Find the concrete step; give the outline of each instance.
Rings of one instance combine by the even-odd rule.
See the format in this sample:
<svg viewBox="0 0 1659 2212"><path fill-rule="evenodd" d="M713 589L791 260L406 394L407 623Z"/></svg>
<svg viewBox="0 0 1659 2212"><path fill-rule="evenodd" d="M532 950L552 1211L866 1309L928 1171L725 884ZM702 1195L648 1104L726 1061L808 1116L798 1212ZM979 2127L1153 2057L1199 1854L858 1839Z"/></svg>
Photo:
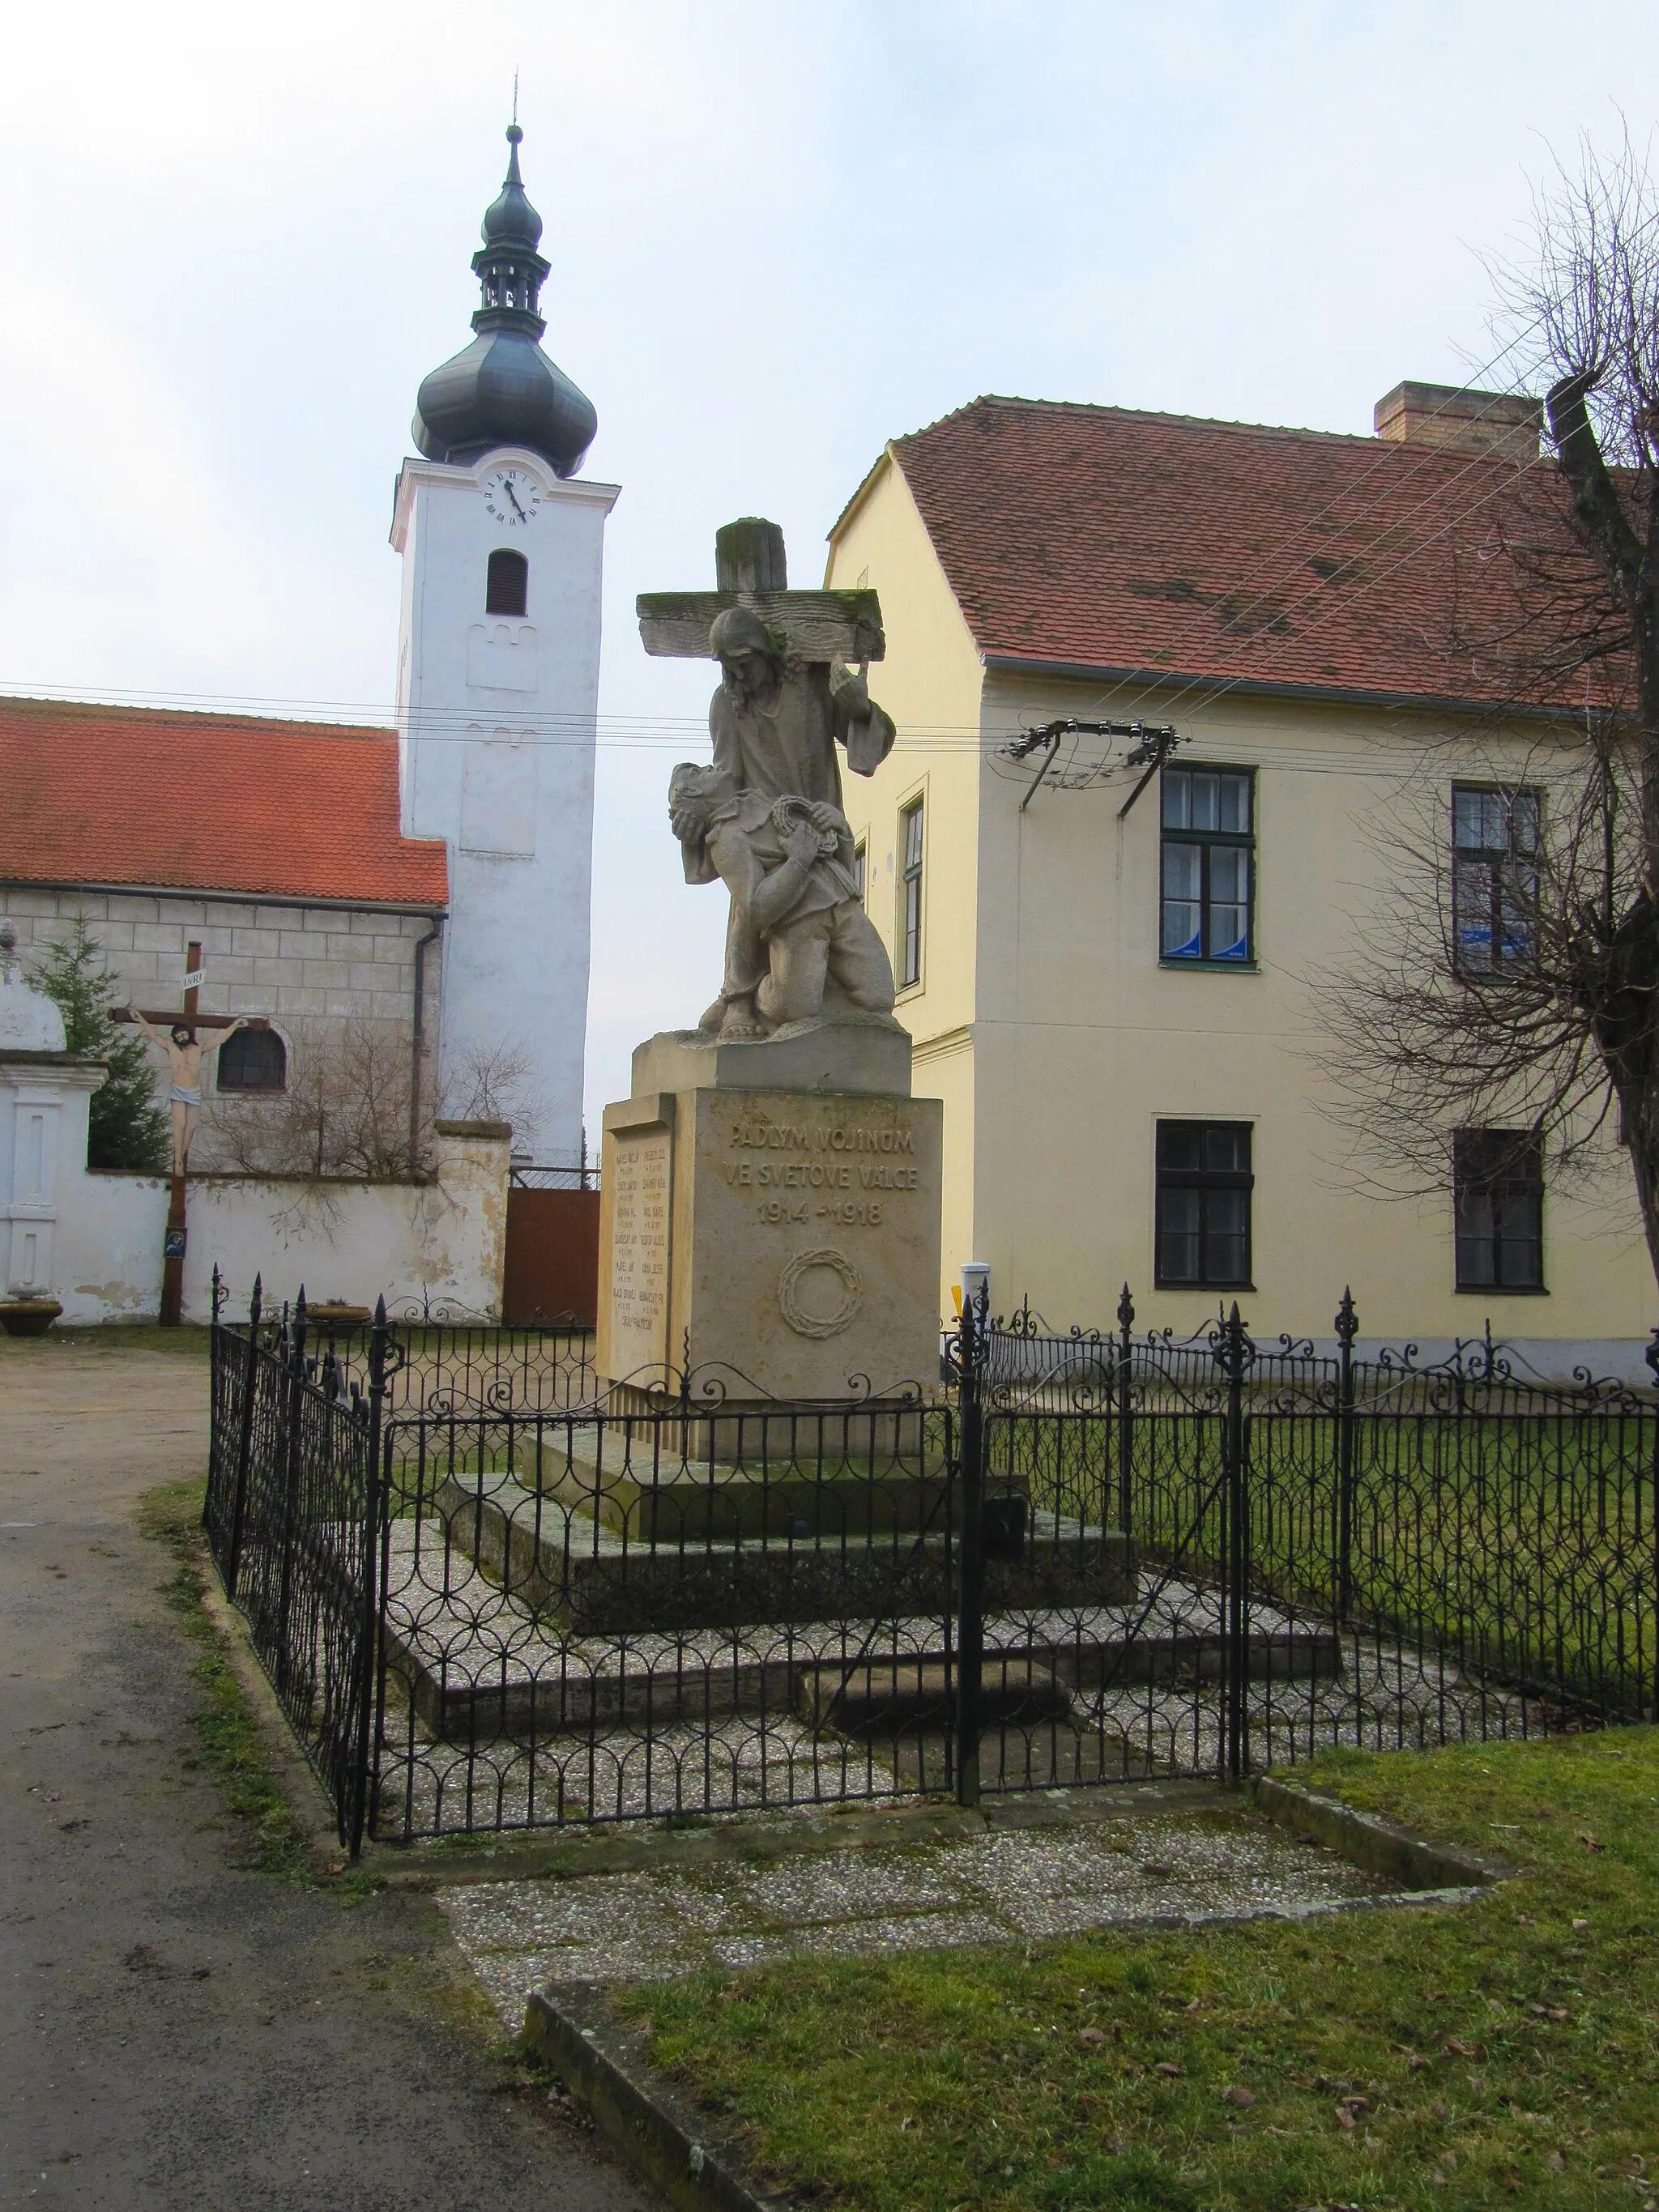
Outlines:
<svg viewBox="0 0 1659 2212"><path fill-rule="evenodd" d="M579 1637L545 1611L532 1611L447 1541L441 1523L398 1521L392 1523L385 1635L390 1674L426 1729L444 1741L505 1741L709 1723L736 1714L775 1715L799 1711L802 1676L840 1683L858 1668L943 1668L945 1624L941 1614L891 1618L872 1636L869 1626L842 1620ZM1050 1678L1078 1701L1122 1693L1157 1698L1167 1685L1218 1680L1224 1649L1219 1595L1212 1589L1168 1581L1128 1601L1096 1607L991 1612L985 1621L987 1682L1024 1666ZM1264 1605L1255 1608L1249 1662L1255 1683L1331 1680L1342 1672L1342 1642L1331 1627L1294 1620Z"/></svg>
<svg viewBox="0 0 1659 2212"><path fill-rule="evenodd" d="M988 1723L981 1735L979 1763L982 1788L988 1793L1002 1790L1044 1790L1142 1779L1154 1773L1154 1763L1143 1743L1132 1741L1121 1729L1085 1722L1012 1723L1001 1720ZM919 1730L899 1734L884 1747L884 1756L902 1784L932 1795L955 1791L954 1747L942 1730Z"/></svg>
<svg viewBox="0 0 1659 2212"><path fill-rule="evenodd" d="M944 1530L953 1510L953 1485L944 1458L937 1453L870 1448L862 1457L845 1446L840 1458L813 1459L809 1438L794 1440L802 1455L797 1458L787 1431L769 1439L748 1463L687 1460L667 1452L653 1466L657 1435L613 1438L610 1451L587 1443L589 1427L514 1431L491 1431L487 1460L492 1472L597 1521L634 1544L676 1545L826 1537L836 1539ZM1029 1486L1022 1477L993 1471L988 1485L988 1540L994 1550L1022 1530L1030 1510ZM457 1468L453 1479L466 1486L474 1471Z"/></svg>
<svg viewBox="0 0 1659 2212"><path fill-rule="evenodd" d="M844 1667L833 1663L800 1668L795 1678L795 1710L816 1729L878 1735L943 1729L952 1718L957 1696L955 1671L943 1659L884 1660ZM981 1668L981 1716L986 1727L1068 1720L1073 1708L1070 1692L1051 1670L1026 1656L996 1654Z"/></svg>
<svg viewBox="0 0 1659 2212"><path fill-rule="evenodd" d="M872 1620L946 1611L952 1602L955 1546L948 1534L915 1535L898 1528L878 1534L793 1535L651 1544L631 1540L599 1519L501 1475L447 1480L434 1502L453 1542L523 1607L550 1614L573 1635L613 1635L830 1620ZM1121 1534L1041 1513L1020 1514L1029 1533L987 1559L985 1601L988 1610L1103 1605L1127 1601L1137 1587L1134 1549Z"/></svg>
<svg viewBox="0 0 1659 2212"><path fill-rule="evenodd" d="M607 1473L596 1465L574 1462L546 1487L550 1494L587 1514L635 1546L725 1545L757 1540L867 1539L945 1528L950 1510L950 1490L945 1473L916 1464L867 1471L854 1468L811 1475L719 1466L700 1470L676 1467L659 1476Z"/></svg>

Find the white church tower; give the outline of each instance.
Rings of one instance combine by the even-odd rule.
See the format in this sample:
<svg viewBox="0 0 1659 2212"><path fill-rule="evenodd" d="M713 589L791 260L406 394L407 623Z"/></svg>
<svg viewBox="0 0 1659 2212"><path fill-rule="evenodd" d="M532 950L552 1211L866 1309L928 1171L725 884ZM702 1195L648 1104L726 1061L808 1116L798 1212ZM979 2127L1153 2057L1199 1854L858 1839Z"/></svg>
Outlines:
<svg viewBox="0 0 1659 2212"><path fill-rule="evenodd" d="M450 908L442 949L437 1084L441 1111L462 1112L481 1068L520 1056L530 1071L514 1087L538 1105L534 1128L515 1127L515 1148L531 1145L540 1161L574 1161L580 1145L589 952L595 721L599 664L604 526L618 488L573 480L598 428L592 404L541 350L538 295L550 266L537 252L543 226L521 184L515 122L506 182L483 220L483 248L472 259L483 288L473 343L422 382L412 431L423 459L405 461L397 483L392 542L404 561L397 696L404 834L447 842Z"/></svg>

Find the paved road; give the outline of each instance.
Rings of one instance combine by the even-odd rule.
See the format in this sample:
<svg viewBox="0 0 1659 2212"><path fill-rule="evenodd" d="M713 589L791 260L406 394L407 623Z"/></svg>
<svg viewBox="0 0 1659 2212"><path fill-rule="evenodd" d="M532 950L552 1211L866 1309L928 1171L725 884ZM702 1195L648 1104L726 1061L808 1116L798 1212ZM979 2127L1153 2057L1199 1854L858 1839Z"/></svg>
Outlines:
<svg viewBox="0 0 1659 2212"><path fill-rule="evenodd" d="M211 1777L193 1765L191 1649L159 1591L171 1559L134 1526L134 1503L147 1487L196 1472L205 1448L206 1370L203 1355L51 1340L31 1345L0 1340L0 1920L4 1983L0 2203L160 2212L234 2206L237 2212L642 2212L653 2199L486 2057L479 1998L434 1907L421 1898L383 1893L353 1909L323 1892L236 1868Z"/></svg>

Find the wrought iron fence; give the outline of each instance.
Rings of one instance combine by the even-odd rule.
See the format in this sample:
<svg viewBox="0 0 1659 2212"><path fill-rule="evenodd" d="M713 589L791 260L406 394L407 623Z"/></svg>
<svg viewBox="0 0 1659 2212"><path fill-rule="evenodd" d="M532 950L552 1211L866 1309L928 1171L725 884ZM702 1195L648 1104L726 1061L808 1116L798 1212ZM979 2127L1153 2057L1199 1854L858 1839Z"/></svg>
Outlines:
<svg viewBox="0 0 1659 2212"><path fill-rule="evenodd" d="M1335 1354L1287 1337L1259 1346L1235 1310L1194 1340L1136 1334L1127 1291L1115 1336L1042 1332L1024 1315L988 1328L982 1367L988 1459L1075 1525L1112 1522L1133 1547L1138 1577L1133 1606L1113 1624L1080 1617L1001 1625L1012 1665L1042 1664L1090 1693L1073 1699L1069 1727L1034 1745L1005 1735L994 1786L1028 1786L1051 1766L1242 1772L1341 1742L1380 1748L1540 1732L1654 1714L1659 1620L1659 1402L1652 1391L1582 1375L1571 1388L1519 1379L1488 1334L1427 1365L1408 1352L1357 1358L1358 1313L1346 1291L1335 1317Z"/></svg>
<svg viewBox="0 0 1659 2212"><path fill-rule="evenodd" d="M370 1351L366 1386L349 1377L337 1354L310 1343L303 1297L293 1315L266 1320L257 1280L248 1323L240 1331L223 1327L216 1272L212 1354L212 1426L204 1524L226 1592L246 1616L252 1644L288 1717L336 1807L340 1834L356 1855L362 1838L372 1752L369 1740L380 1584L376 1571L376 1533L384 1516L380 1486L380 1437L387 1373L398 1358L381 1310Z"/></svg>
<svg viewBox="0 0 1659 2212"><path fill-rule="evenodd" d="M214 1449L205 1520L222 1576L337 1807L345 1842L942 1791L957 1796L1188 1772L1234 1777L1341 1742L1383 1747L1539 1733L1654 1713L1659 1602L1659 1396L1587 1376L1568 1389L1518 1380L1488 1340L1437 1364L1354 1356L1358 1320L1345 1295L1332 1356L1285 1338L1261 1346L1235 1310L1194 1340L1136 1332L1127 1292L1115 1334L1060 1334L970 1307L946 1343L949 1393L797 1405L736 1397L691 1375L670 1398L601 1389L579 1339L391 1322L319 1336L304 1312L214 1327Z"/></svg>
<svg viewBox="0 0 1659 2212"><path fill-rule="evenodd" d="M386 1376L387 1415L443 1417L452 1412L556 1412L592 1402L600 1389L592 1364L593 1332L576 1327L511 1328L450 1317L443 1308L428 1305L386 1316L400 1355ZM333 1363L345 1385L368 1389L374 1327L368 1316L342 1319L325 1308L307 1314L311 1354L323 1365Z"/></svg>

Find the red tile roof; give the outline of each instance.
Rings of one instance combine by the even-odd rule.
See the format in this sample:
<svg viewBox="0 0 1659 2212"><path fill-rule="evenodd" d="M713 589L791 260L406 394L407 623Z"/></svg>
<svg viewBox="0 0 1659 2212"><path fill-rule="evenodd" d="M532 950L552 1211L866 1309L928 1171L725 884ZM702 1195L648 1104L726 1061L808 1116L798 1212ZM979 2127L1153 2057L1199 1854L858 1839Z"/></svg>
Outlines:
<svg viewBox="0 0 1659 2212"><path fill-rule="evenodd" d="M0 880L40 884L144 885L380 905L441 906L447 902L447 855L443 842L412 841L400 836L397 739L389 731L155 709L0 699Z"/></svg>
<svg viewBox="0 0 1659 2212"><path fill-rule="evenodd" d="M1519 611L1514 569L1492 555L1524 479L1532 505L1553 471L1414 444L1062 404L985 397L892 447L975 641L985 653L1051 663L1387 695L1499 701L1514 696L1514 672L1453 637L1497 640L1514 629Z"/></svg>

